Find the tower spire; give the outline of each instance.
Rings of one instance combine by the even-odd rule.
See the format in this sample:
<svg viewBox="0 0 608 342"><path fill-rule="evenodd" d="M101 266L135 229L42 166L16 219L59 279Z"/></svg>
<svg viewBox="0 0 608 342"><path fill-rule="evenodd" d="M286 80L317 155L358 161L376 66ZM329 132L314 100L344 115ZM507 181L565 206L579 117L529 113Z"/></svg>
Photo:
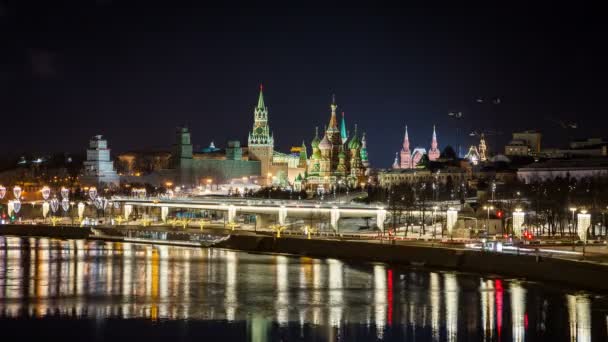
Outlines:
<svg viewBox="0 0 608 342"><path fill-rule="evenodd" d="M435 125L433 125L433 132L432 137L431 148L428 153L428 157L430 161L434 161L440 158L440 153L438 149L438 145L436 133Z"/></svg>
<svg viewBox="0 0 608 342"><path fill-rule="evenodd" d="M259 109L263 110L265 107L263 96L263 84L260 84L259 98L258 100L257 109Z"/></svg>
<svg viewBox="0 0 608 342"><path fill-rule="evenodd" d="M405 131L403 145L403 151L409 151L410 147L408 131L408 128L406 124L405 129Z"/></svg>
<svg viewBox="0 0 608 342"><path fill-rule="evenodd" d="M347 132L345 120L345 116L344 112L342 112L342 116L341 123L340 131L342 144L345 144L348 139L348 132Z"/></svg>

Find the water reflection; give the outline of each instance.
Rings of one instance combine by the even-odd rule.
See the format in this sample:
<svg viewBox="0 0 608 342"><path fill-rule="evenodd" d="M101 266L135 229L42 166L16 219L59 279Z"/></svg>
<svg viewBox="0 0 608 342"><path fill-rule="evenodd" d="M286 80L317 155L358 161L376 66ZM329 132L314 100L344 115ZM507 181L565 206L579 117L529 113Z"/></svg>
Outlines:
<svg viewBox="0 0 608 342"><path fill-rule="evenodd" d="M332 259L297 258L278 255L257 255L225 250L180 248L176 247L29 238L0 237L0 329L10 328L7 318L27 320L31 324L46 317L61 317L65 319L96 319L112 317L153 321L182 320L190 322L212 322L217 329L239 335L232 339L257 341L276 340L417 340L454 341L458 340L513 341L559 339L569 336L574 341L606 340L608 326L605 314L606 301L583 294L573 294L524 282L481 278L477 276L400 269L381 264L351 264ZM242 331L229 327L243 326Z"/></svg>
<svg viewBox="0 0 608 342"><path fill-rule="evenodd" d="M588 296L584 295L567 295L567 300L569 320L570 336L570 341L584 342L591 341L591 302Z"/></svg>

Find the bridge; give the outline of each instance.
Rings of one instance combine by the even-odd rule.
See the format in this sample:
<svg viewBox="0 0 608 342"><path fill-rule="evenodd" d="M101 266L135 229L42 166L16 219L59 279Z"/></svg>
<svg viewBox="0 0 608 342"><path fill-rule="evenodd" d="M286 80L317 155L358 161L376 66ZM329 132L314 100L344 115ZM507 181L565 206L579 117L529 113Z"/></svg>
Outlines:
<svg viewBox="0 0 608 342"><path fill-rule="evenodd" d="M121 203L126 217L134 207L151 208L160 208L160 214L164 221L170 210L186 210L190 209L220 212L227 217L228 222L234 222L238 214L256 215L256 221L262 226L274 218L278 224L284 225L287 218L304 219L315 219L320 220L329 219L332 227L337 230L339 220L345 218L364 218L375 219L377 227L382 230L388 212L383 207L374 207L366 205L348 204L341 205L334 202L317 203L309 201L287 200L231 199L217 199L205 198L201 199L191 198L179 198L175 199L159 198L139 198L114 196L111 200L116 203Z"/></svg>

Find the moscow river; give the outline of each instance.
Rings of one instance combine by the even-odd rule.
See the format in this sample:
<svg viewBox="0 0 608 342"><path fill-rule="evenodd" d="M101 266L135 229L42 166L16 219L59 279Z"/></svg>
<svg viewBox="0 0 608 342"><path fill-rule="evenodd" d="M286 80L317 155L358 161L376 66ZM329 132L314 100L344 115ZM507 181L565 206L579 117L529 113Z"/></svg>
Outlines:
<svg viewBox="0 0 608 342"><path fill-rule="evenodd" d="M608 341L608 298L558 286L492 276L411 269L382 264L347 263L340 260L256 254L217 249L203 249L92 241L5 237L0 237L0 331L3 341L20 340L141 341L337 341L485 341ZM597 281L608 281L599 275Z"/></svg>

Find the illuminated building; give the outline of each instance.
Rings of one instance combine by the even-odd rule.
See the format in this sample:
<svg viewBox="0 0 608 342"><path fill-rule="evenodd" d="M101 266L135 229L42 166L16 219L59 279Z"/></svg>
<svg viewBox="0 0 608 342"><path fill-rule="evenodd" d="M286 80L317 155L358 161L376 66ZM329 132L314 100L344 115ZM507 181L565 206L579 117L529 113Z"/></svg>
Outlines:
<svg viewBox="0 0 608 342"><path fill-rule="evenodd" d="M328 191L341 184L345 186L355 186L366 179L366 174L368 174L369 164L365 134L360 138L358 134L356 124L353 136L348 136L344 115L339 128L336 112L338 107L334 97L330 106L331 112L329 123L324 130L322 140L319 136L318 127L311 142L312 155L308 163L305 175L300 177L306 188L311 191Z"/></svg>
<svg viewBox="0 0 608 342"><path fill-rule="evenodd" d="M99 186L97 185L118 186L120 182L119 176L114 169L113 161L110 158L110 150L107 146L107 141L100 135L96 135L90 140L89 147L87 150L87 159L84 163L84 169L82 177L80 179L81 184Z"/></svg>
<svg viewBox="0 0 608 342"><path fill-rule="evenodd" d="M424 156L427 155L430 161L435 161L439 159L440 155L436 133L435 126L433 126L433 131L431 143L431 146L428 152L422 147L417 147L413 150L410 150L410 143L407 125L405 128L405 133L401 150L396 157L393 166L394 169L411 169L416 168Z"/></svg>

